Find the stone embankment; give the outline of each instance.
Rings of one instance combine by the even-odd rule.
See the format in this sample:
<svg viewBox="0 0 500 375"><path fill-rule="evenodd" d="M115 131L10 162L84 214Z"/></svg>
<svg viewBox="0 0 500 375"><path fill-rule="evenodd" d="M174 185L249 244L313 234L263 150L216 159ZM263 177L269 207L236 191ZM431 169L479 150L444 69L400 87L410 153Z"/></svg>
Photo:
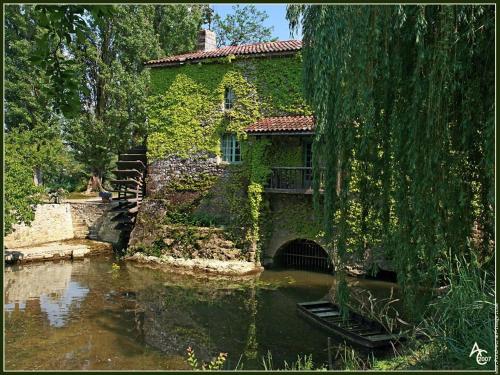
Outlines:
<svg viewBox="0 0 500 375"><path fill-rule="evenodd" d="M166 268L175 269L181 271L190 271L203 272L231 276L241 276L255 274L259 273L263 271L263 267L252 262L237 260L229 260L224 261L215 259L207 259L199 258L193 259L177 258L167 255L163 255L160 257L150 256L140 253L136 253L131 256L126 257L126 260L134 261L141 263L154 264Z"/></svg>
<svg viewBox="0 0 500 375"><path fill-rule="evenodd" d="M252 260L248 252L242 250L231 240L227 236L224 230L220 228L190 226L179 224L158 224L158 220L151 220L146 224L143 217L139 217L130 242L128 251L130 255L125 259L142 263L150 263L173 269L180 272L193 271L223 275L242 276L261 272L263 268L260 264L256 265Z"/></svg>
<svg viewBox="0 0 500 375"><path fill-rule="evenodd" d="M59 241L42 244L34 246L13 248L4 250L4 259L6 264L33 262L40 261L66 259L80 259L92 255L107 253L112 253L113 249L112 244L104 242L89 240L70 240L68 241Z"/></svg>
<svg viewBox="0 0 500 375"><path fill-rule="evenodd" d="M6 248L14 248L29 247L51 242L69 240L74 238L74 231L72 219L72 212L70 204L40 204L36 206L34 220L28 225L23 223L14 225L13 232L4 237L4 244Z"/></svg>
<svg viewBox="0 0 500 375"><path fill-rule="evenodd" d="M36 206L34 219L29 225L23 224L15 224L13 232L4 237L4 261L8 264L60 259L77 259L100 253L113 251L113 244L118 243L120 231L113 228L117 224L110 221L111 205L98 202L83 202L74 203L52 204L41 204Z"/></svg>

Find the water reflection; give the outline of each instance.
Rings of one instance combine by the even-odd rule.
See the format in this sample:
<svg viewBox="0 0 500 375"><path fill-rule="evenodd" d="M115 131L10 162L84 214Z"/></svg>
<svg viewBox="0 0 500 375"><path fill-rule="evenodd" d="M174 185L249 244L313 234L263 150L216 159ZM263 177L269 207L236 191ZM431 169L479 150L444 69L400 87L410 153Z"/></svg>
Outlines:
<svg viewBox="0 0 500 375"><path fill-rule="evenodd" d="M71 280L72 266L71 262L61 262L56 265L52 263L38 263L26 265L20 265L6 268L4 275L4 290L6 303L20 303L33 298L38 298L42 295L56 294L66 289Z"/></svg>
<svg viewBox="0 0 500 375"><path fill-rule="evenodd" d="M89 289L83 287L77 282L70 281L66 288L62 292L58 291L50 294L43 294L39 296L41 310L46 313L50 324L55 327L61 327L65 325L66 318L69 312L71 306L75 305L76 309L80 307L80 302L85 298L89 291Z"/></svg>
<svg viewBox="0 0 500 375"><path fill-rule="evenodd" d="M246 335L247 327L252 321L252 314L247 305L255 305L255 281L253 277L234 281L228 278L200 277L188 277L174 273L164 274L161 283L152 283L147 269L137 267L129 264L127 268L128 277L133 285L140 286L135 296L137 305L135 311L142 321L139 325L145 342L166 354L185 355L187 347L192 347L199 358L205 361L222 351L227 351L229 346L233 346L235 352L241 353L244 349L243 342L237 341Z"/></svg>
<svg viewBox="0 0 500 375"><path fill-rule="evenodd" d="M128 263L120 263L120 271L111 271L112 258L92 258L85 262L67 262L36 264L29 266L8 268L5 273L4 284L5 304L6 368L11 369L188 369L185 359L186 349L191 345L200 360L209 360L220 352L228 352L228 367L233 369L238 361L244 364L244 369L261 369L261 359L270 351L276 364L294 361L298 355L313 354L314 363L322 364L327 360L327 335L296 315L296 303L326 297L334 282L334 276L300 271L266 271L258 277L239 279L186 275L141 267ZM381 285L378 291L388 290L387 285Z"/></svg>
<svg viewBox="0 0 500 375"><path fill-rule="evenodd" d="M71 277L73 269L72 264L68 262L62 262L56 267L49 263L45 263L33 264L25 266L19 266L10 269L4 274L5 311L10 312L14 310L25 310L27 300L38 301L41 311L46 314L50 325L54 327L64 327L71 307L75 306L77 309L90 290L82 286L77 282L71 281Z"/></svg>

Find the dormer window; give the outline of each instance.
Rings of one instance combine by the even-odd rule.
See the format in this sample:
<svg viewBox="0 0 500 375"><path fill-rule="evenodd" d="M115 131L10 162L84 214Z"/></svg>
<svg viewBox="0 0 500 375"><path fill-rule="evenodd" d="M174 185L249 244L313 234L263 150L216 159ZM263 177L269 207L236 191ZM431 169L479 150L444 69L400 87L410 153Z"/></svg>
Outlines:
<svg viewBox="0 0 500 375"><path fill-rule="evenodd" d="M225 88L224 100L225 98L224 105L224 109L226 110L230 110L233 108L235 100L235 94L232 88L228 87Z"/></svg>

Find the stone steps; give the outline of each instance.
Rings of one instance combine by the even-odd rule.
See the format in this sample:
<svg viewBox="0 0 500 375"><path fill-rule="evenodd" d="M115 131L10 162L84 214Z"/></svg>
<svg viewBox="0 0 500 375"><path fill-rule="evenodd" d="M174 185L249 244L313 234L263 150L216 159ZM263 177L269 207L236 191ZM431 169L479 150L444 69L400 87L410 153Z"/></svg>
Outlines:
<svg viewBox="0 0 500 375"><path fill-rule="evenodd" d="M73 228L74 234L74 238L80 239L84 239L88 237L89 233L89 229L85 221L77 216L73 213L72 214Z"/></svg>
<svg viewBox="0 0 500 375"><path fill-rule="evenodd" d="M84 239L89 237L89 235L87 231L75 231L74 234L74 238L77 239Z"/></svg>

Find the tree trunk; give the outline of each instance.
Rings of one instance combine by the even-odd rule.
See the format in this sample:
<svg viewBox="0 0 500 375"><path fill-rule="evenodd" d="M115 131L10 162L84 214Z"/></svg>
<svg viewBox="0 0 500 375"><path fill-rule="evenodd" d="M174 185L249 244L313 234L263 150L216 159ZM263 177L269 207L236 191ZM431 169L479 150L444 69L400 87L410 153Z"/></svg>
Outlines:
<svg viewBox="0 0 500 375"><path fill-rule="evenodd" d="M33 171L33 179L35 186L39 186L43 184L43 176L41 168L37 167L35 167Z"/></svg>
<svg viewBox="0 0 500 375"><path fill-rule="evenodd" d="M88 182L87 187L85 194L89 194L92 192L99 192L103 191L102 182L102 178L101 173L97 172L93 172L91 177L90 177Z"/></svg>

